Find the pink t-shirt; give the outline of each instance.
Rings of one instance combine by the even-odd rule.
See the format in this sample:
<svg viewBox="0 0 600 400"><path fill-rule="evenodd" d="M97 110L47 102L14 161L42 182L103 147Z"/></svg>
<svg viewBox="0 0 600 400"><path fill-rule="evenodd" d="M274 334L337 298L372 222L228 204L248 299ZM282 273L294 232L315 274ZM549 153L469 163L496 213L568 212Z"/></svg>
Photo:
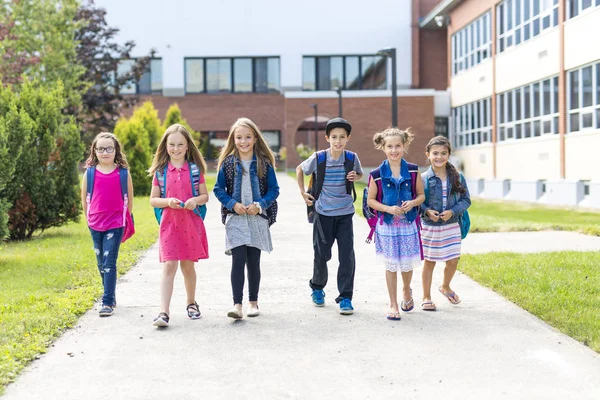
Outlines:
<svg viewBox="0 0 600 400"><path fill-rule="evenodd" d="M119 169L121 168L117 167L112 172L105 174L96 169L94 177L94 185L91 202L89 206L88 222L88 226L95 231L109 231L107 230L123 227L123 200L121 192Z"/></svg>

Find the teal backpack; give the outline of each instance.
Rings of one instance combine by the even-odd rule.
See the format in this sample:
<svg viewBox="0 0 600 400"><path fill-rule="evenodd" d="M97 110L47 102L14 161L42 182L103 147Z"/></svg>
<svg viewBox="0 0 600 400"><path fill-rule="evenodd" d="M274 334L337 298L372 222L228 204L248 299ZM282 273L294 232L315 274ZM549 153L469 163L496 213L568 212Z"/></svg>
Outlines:
<svg viewBox="0 0 600 400"><path fill-rule="evenodd" d="M195 163L188 162L188 166L190 173L190 178L193 196L196 197L199 195L198 188L200 177L200 173L199 169ZM168 165L166 165L162 171L156 170L156 177L159 184L161 198L166 198L167 172ZM204 220L206 215L207 209L206 204L198 206L193 210L195 214ZM155 216L159 225L161 221L163 210L163 208L154 208Z"/></svg>
<svg viewBox="0 0 600 400"><path fill-rule="evenodd" d="M458 220L461 231L461 239L465 239L470 229L470 217L467 209L463 213L458 216ZM429 198L429 194L428 179L424 179L424 188L426 200ZM464 185L465 180L463 175L459 172L461 181ZM456 193L455 191L455 195L460 196Z"/></svg>

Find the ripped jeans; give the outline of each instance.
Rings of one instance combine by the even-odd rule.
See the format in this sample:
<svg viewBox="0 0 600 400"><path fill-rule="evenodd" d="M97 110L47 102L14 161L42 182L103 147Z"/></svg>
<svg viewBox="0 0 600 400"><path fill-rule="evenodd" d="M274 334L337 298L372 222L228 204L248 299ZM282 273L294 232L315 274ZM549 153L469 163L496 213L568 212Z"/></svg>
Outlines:
<svg viewBox="0 0 600 400"><path fill-rule="evenodd" d="M117 275L116 264L124 228L111 229L107 231L96 231L89 228L92 238L98 267L101 277L104 289L104 293L102 299L102 305L115 306L116 302L115 294Z"/></svg>

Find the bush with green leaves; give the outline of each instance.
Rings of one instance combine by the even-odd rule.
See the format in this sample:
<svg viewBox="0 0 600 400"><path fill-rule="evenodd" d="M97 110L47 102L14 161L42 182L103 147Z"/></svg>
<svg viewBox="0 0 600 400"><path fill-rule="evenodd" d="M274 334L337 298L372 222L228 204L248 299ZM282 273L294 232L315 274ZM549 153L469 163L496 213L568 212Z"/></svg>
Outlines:
<svg viewBox="0 0 600 400"><path fill-rule="evenodd" d="M150 148L149 136L144 127L143 119L133 117L129 118L122 117L118 121L115 127L115 134L121 143L122 149L126 156L128 161L135 195L149 195L151 188L151 182L146 172L150 165L153 152Z"/></svg>
<svg viewBox="0 0 600 400"><path fill-rule="evenodd" d="M200 132L194 131L188 123L183 117L180 109L177 103L173 103L169 108L166 113L164 122L163 123L161 136L165 132L168 127L174 124L180 124L186 127L192 136L196 144L200 149L201 143L201 136Z"/></svg>
<svg viewBox="0 0 600 400"><path fill-rule="evenodd" d="M43 88L35 82L24 81L18 94L12 94L12 87L0 88L0 154L5 156L0 157L0 198L3 199L0 208L4 210L8 209L8 227L10 239L28 239L36 232L77 220L81 209L77 165L83 153L83 148L78 129L72 118L66 120L61 113L66 104L65 90L60 82L53 89ZM0 234L5 231L0 226Z"/></svg>
<svg viewBox="0 0 600 400"><path fill-rule="evenodd" d="M307 145L301 143L296 146L296 151L302 160L306 160L315 150L311 147Z"/></svg>

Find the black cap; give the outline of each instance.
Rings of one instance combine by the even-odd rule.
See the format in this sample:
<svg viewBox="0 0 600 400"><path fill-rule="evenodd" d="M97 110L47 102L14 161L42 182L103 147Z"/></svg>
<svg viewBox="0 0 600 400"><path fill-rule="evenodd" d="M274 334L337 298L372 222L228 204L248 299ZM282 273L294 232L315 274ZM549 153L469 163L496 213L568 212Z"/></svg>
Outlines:
<svg viewBox="0 0 600 400"><path fill-rule="evenodd" d="M328 135L332 129L337 128L342 128L346 130L349 136L350 134L352 129L350 123L346 120L340 117L338 117L329 120L326 125L326 134Z"/></svg>

